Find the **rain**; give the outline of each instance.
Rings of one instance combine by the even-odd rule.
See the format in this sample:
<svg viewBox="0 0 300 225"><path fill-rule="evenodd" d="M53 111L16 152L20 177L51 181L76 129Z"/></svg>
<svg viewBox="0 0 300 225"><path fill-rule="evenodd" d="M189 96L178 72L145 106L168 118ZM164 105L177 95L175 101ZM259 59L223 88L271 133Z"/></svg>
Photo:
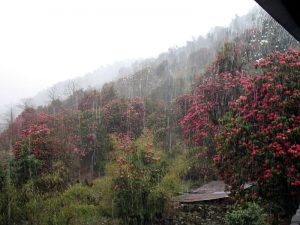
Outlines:
<svg viewBox="0 0 300 225"><path fill-rule="evenodd" d="M7 225L158 225L200 224L215 225L225 224L274 225L289 225L299 207L300 187L300 43L258 5L253 3L243 15L231 15L229 24L215 24L207 32L185 40L184 44L175 45L171 40L168 48L138 56L141 52L135 49L134 54L128 53L125 60L116 56L114 62L103 59L102 67L94 70L97 59L84 67L78 67L78 73L85 69L92 71L83 76L78 74L45 79L48 84L34 93L31 93L16 104L10 104L1 115L0 154L0 224ZM0 61L0 76L6 76L2 69ZM115 9L129 9L123 6Z"/></svg>

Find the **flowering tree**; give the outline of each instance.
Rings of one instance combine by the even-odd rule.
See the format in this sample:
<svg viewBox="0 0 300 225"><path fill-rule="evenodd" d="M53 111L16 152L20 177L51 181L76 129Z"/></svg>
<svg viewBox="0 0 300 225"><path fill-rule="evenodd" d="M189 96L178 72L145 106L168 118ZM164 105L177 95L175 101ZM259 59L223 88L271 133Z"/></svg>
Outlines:
<svg viewBox="0 0 300 225"><path fill-rule="evenodd" d="M80 101L78 107L79 110L83 111L92 109L96 109L102 105L101 93L95 90L91 91L88 91L84 92L84 96L83 97Z"/></svg>
<svg viewBox="0 0 300 225"><path fill-rule="evenodd" d="M172 110L173 112L176 116L176 120L180 123L185 116L187 115L189 110L193 105L194 100L195 100L193 95L189 94L185 94L187 95L182 95L176 98L174 103L173 106Z"/></svg>
<svg viewBox="0 0 300 225"><path fill-rule="evenodd" d="M107 155L111 147L108 134L104 126L101 122L99 113L95 110L87 110L83 112L79 111L70 110L59 114L55 118L52 123L53 131L52 140L53 138L53 148L57 150L58 157L69 167L73 177L77 179L83 177L91 179L103 172L105 161L107 159Z"/></svg>
<svg viewBox="0 0 300 225"><path fill-rule="evenodd" d="M213 139L217 132L219 127L219 120L224 114L228 108L230 102L240 93L242 83L247 83L247 77L238 72L234 75L229 73L225 73L200 79L195 87L195 94L189 97L188 100L190 108L180 123L182 129L185 137L192 144L196 146L203 146L210 147L213 151L214 147L214 143Z"/></svg>
<svg viewBox="0 0 300 225"><path fill-rule="evenodd" d="M17 182L20 183L26 182L29 178L33 178L42 172L49 172L49 171L54 154L53 154L49 137L50 137L50 130L46 124L33 124L27 129L22 130L21 138L17 141L12 150L15 155L15 165L17 180Z"/></svg>
<svg viewBox="0 0 300 225"><path fill-rule="evenodd" d="M102 123L101 124L99 120L95 111L86 111L79 114L78 129L76 133L72 136L73 142L73 152L77 154L81 158L80 162L81 172L83 176L87 176L89 174L92 178L100 175L103 171L106 160L111 147L109 138L108 133Z"/></svg>
<svg viewBox="0 0 300 225"><path fill-rule="evenodd" d="M140 97L136 97L131 100L129 100L118 98L113 100L106 105L102 110L103 117L103 121L105 125L109 132L113 132L122 133L130 132L135 135L139 135L143 127L144 109L144 102Z"/></svg>
<svg viewBox="0 0 300 225"><path fill-rule="evenodd" d="M193 157L199 162L195 168L191 170L191 175L205 181L215 178L217 173L213 165L212 157L216 154L216 146L215 137L219 131L220 127L219 120L228 109L230 101L234 99L241 91L242 83L247 81L247 76L236 71L235 75L228 73L222 73L214 76L204 77L197 81L197 83L194 88L195 92L194 95L186 96L178 100L179 111L178 115L179 117L186 114L180 122L184 137L190 145L195 146L191 150L193 153Z"/></svg>
<svg viewBox="0 0 300 225"><path fill-rule="evenodd" d="M224 125L218 139L218 156L215 157L221 175L232 188L232 193L236 195L244 195L243 186L248 182L252 182L256 183L258 188L250 195L245 196L254 199L260 196L273 201L277 200L280 205L288 202L286 201L296 200L295 195L300 195L300 128L300 67L299 52L290 50L285 53L273 53L266 57L259 60L256 66L261 75L256 75L251 78L248 83L244 85L245 94L241 95L236 101L232 102L230 112L223 121ZM290 201L287 205L293 206ZM295 196L290 198L287 196Z"/></svg>
<svg viewBox="0 0 300 225"><path fill-rule="evenodd" d="M18 115L14 121L11 121L7 129L0 134L0 145L5 149L11 148L10 144L14 145L17 140L22 136L22 130L27 129L33 124L34 124L47 121L49 118L49 116L45 114L39 113L34 109L30 107L28 107L24 109L20 115Z"/></svg>

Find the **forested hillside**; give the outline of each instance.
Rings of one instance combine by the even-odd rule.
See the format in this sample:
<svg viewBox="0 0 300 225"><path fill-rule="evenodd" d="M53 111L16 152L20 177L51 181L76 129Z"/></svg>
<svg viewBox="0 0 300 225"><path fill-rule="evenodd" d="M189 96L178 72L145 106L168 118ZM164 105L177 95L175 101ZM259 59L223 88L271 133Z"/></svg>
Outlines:
<svg viewBox="0 0 300 225"><path fill-rule="evenodd" d="M287 224L299 204L300 186L300 72L299 43L262 10L254 9L244 17L236 17L228 28L216 27L205 37L201 37L189 42L185 46L171 49L155 58L137 62L117 79L98 88L82 89L70 82L65 101L52 92L50 105L34 108L27 106L17 118L8 120L7 128L0 134L0 224L58 224L121 224L135 225L148 224L171 224L174 211L173 197L207 182L218 179L224 180L230 195L230 208L223 224L247 224L240 221L244 218L252 225L256 220L266 224ZM260 212L257 219L249 208L253 207Z"/></svg>

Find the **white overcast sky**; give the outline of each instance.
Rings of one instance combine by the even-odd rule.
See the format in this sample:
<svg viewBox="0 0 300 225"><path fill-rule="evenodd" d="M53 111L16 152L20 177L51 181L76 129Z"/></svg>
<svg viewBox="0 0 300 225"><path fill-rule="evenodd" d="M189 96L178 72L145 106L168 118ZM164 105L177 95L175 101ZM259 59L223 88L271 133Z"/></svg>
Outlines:
<svg viewBox="0 0 300 225"><path fill-rule="evenodd" d="M235 15L245 15L250 8L257 4L252 0L104 0L0 0L0 107L23 98L34 96L37 92L46 88L57 82L85 74L98 68L102 65L125 59L156 56L170 47L181 46L187 41L200 35L205 35L213 26L227 26Z"/></svg>

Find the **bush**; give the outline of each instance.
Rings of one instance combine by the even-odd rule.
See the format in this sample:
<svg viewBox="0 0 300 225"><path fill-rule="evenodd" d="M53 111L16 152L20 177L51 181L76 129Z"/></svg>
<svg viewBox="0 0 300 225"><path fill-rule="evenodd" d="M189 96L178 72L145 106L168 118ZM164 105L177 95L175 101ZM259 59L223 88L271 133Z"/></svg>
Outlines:
<svg viewBox="0 0 300 225"><path fill-rule="evenodd" d="M64 199L68 202L81 203L86 204L89 202L93 202L92 189L87 186L80 184L76 185L75 185L66 190L63 194Z"/></svg>
<svg viewBox="0 0 300 225"><path fill-rule="evenodd" d="M161 128L157 129L154 133L154 141L155 145L160 146L162 146L163 147L166 141L166 139L168 131L166 128Z"/></svg>
<svg viewBox="0 0 300 225"><path fill-rule="evenodd" d="M267 225L267 224L266 220L267 216L264 212L264 210L258 205L254 203L248 203L243 206L244 207L239 207L236 209L226 213L225 220L227 225Z"/></svg>
<svg viewBox="0 0 300 225"><path fill-rule="evenodd" d="M256 66L260 75L254 74L248 81L244 81L244 95L240 96L237 100L231 103L231 109L222 122L223 125L222 130L218 136L218 155L215 159L217 163L220 174L227 184L231 186L232 195L239 197L256 199L260 197L269 202L277 205L284 209L287 214L292 214L299 204L297 200L300 195L300 168L299 164L300 158L300 113L299 109L300 101L300 86L299 73L300 65L299 54L297 51L289 50L285 53L274 52L269 56L259 60ZM257 184L253 194L247 197L242 186L250 182Z"/></svg>
<svg viewBox="0 0 300 225"><path fill-rule="evenodd" d="M101 216L98 211L97 207L93 205L78 204L74 203L67 206L62 209L59 215L58 220L58 224L86 224L100 224Z"/></svg>
<svg viewBox="0 0 300 225"><path fill-rule="evenodd" d="M103 195L107 193L106 179L97 179L95 182L93 187L86 186L81 184L77 184L70 187L62 193L47 194L39 195L28 195L29 200L26 206L29 224L50 225L74 225L72 224L81 225L100 225L117 224L116 220L111 218L111 215L108 214L111 204L106 205L108 202L106 196ZM108 198L113 198L110 194ZM111 189L111 183L108 183Z"/></svg>
<svg viewBox="0 0 300 225"><path fill-rule="evenodd" d="M152 222L161 217L164 208L166 197L157 188L157 187L165 173L166 163L164 154L153 147L153 136L150 132L146 131L143 136L138 139L134 142L128 145L119 151L117 158L118 169L118 176L113 180L114 198L117 214L122 220L123 224L128 224L132 225L145 224Z"/></svg>
<svg viewBox="0 0 300 225"><path fill-rule="evenodd" d="M183 177L184 180L188 180L193 182L193 185L198 187L209 181L216 180L217 176L216 177L217 172L213 162L212 158L208 156L208 149L204 147L194 147L189 149L187 156L190 162L187 170Z"/></svg>
<svg viewBox="0 0 300 225"><path fill-rule="evenodd" d="M97 202L97 204L100 210L101 214L108 217L113 217L114 215L114 211L113 200L112 181L112 177L107 175L105 177L98 179L94 180L93 183L92 190L94 198Z"/></svg>
<svg viewBox="0 0 300 225"><path fill-rule="evenodd" d="M68 178L68 171L66 167L63 162L59 161L53 164L53 172L48 174L47 173L40 176L35 179L34 182L35 190L39 192L39 193L56 192L64 190L67 186Z"/></svg>
<svg viewBox="0 0 300 225"><path fill-rule="evenodd" d="M170 164L167 171L165 175L162 179L159 185L159 187L161 190L168 198L169 199L180 192L186 191L188 188L186 184L181 180L186 174L191 164L191 160L189 160L185 154L181 154L177 156L176 156Z"/></svg>

